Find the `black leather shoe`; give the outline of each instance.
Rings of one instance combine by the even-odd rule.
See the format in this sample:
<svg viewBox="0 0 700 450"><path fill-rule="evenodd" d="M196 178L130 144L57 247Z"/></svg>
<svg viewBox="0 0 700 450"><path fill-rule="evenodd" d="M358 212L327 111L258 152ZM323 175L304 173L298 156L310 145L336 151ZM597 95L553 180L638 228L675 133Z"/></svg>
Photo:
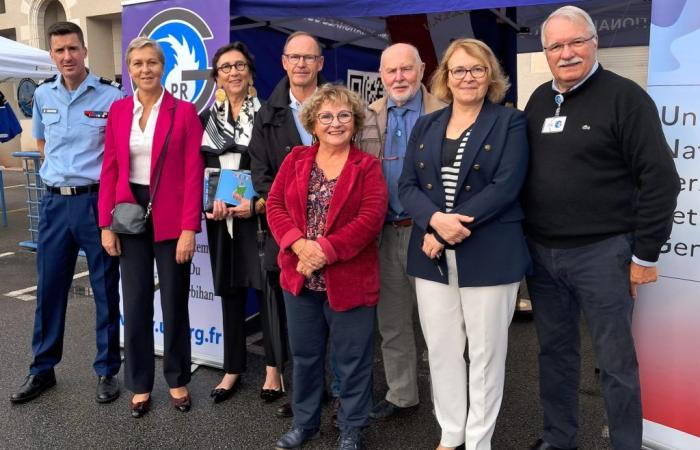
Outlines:
<svg viewBox="0 0 700 450"><path fill-rule="evenodd" d="M285 392L281 389L276 390L272 389L261 389L260 398L267 403L272 403L280 398L285 395Z"/></svg>
<svg viewBox="0 0 700 450"><path fill-rule="evenodd" d="M355 428L351 428L341 432L339 439L339 443L338 450L363 450L366 448L363 441L361 429Z"/></svg>
<svg viewBox="0 0 700 450"><path fill-rule="evenodd" d="M369 414L369 418L376 420L384 420L403 412L412 410L417 408L417 405L409 407L400 407L384 399L374 405Z"/></svg>
<svg viewBox="0 0 700 450"><path fill-rule="evenodd" d="M96 389L96 401L99 403L108 403L114 401L119 397L120 393L119 383L117 378L113 376L99 376Z"/></svg>
<svg viewBox="0 0 700 450"><path fill-rule="evenodd" d="M190 411L191 407L191 398L188 392L184 397L179 398L171 397L171 405L177 410L181 412L186 412Z"/></svg>
<svg viewBox="0 0 700 450"><path fill-rule="evenodd" d="M556 447L548 443L542 439L538 439L533 445L530 450L577 450L577 448L568 449L564 449L559 447Z"/></svg>
<svg viewBox="0 0 700 450"><path fill-rule="evenodd" d="M238 389L241 382L240 378L228 389L220 388L216 388L211 391L210 395L213 399L214 403L220 403L228 399L233 396L233 395Z"/></svg>
<svg viewBox="0 0 700 450"><path fill-rule="evenodd" d="M31 374L26 377L24 382L18 391L10 396L10 401L17 404L26 402L38 397L46 390L56 385L55 375L51 372L50 374L38 375Z"/></svg>
<svg viewBox="0 0 700 450"><path fill-rule="evenodd" d="M289 431L282 436L276 443L276 449L278 450L295 449L301 447L306 442L318 438L320 435L318 428L312 429L305 429L296 427L292 427Z"/></svg>
<svg viewBox="0 0 700 450"><path fill-rule="evenodd" d="M274 415L280 418L286 418L293 417L293 412L291 404L287 402L280 406L276 409Z"/></svg>
<svg viewBox="0 0 700 450"><path fill-rule="evenodd" d="M129 403L129 408L131 417L136 418L140 418L147 414L150 409L151 403L151 397L149 396L145 401L141 402L133 402L131 399Z"/></svg>

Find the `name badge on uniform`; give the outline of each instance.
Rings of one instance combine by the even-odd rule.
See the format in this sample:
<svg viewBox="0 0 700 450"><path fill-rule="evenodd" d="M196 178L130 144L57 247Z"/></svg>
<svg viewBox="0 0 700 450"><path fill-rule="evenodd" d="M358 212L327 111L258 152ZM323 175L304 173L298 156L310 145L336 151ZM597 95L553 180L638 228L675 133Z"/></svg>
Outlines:
<svg viewBox="0 0 700 450"><path fill-rule="evenodd" d="M49 108L45 107L43 108L42 108L41 112L44 113L54 114L58 113L58 110L55 108Z"/></svg>
<svg viewBox="0 0 700 450"><path fill-rule="evenodd" d="M563 132L566 120L566 116L555 116L553 117L549 117L545 119L542 129L542 134L546 134L559 133Z"/></svg>
<svg viewBox="0 0 700 450"><path fill-rule="evenodd" d="M107 119L108 115L108 111L87 111L87 110L83 112L88 118L101 119Z"/></svg>

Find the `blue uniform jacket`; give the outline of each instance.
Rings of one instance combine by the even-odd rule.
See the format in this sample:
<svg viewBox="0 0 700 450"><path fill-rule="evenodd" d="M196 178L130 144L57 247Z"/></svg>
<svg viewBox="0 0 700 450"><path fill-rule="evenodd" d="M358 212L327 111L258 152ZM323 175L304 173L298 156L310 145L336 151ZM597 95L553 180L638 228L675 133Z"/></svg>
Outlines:
<svg viewBox="0 0 700 450"><path fill-rule="evenodd" d="M531 265L522 227L523 213L519 201L519 195L527 173L529 148L527 142L525 117L521 111L492 104L486 101L474 125L463 155L456 191L453 212L474 217L474 222L467 225L473 234L455 247L459 287L490 286L520 281ZM452 106L419 118L414 128L409 141L399 186L401 203L415 221L409 245L407 271L410 275L437 282L448 283L445 256L440 261L442 276L435 263L420 250L425 232L434 232L428 224L434 212L445 211L445 195L441 180L441 153L447 126L452 113Z"/></svg>

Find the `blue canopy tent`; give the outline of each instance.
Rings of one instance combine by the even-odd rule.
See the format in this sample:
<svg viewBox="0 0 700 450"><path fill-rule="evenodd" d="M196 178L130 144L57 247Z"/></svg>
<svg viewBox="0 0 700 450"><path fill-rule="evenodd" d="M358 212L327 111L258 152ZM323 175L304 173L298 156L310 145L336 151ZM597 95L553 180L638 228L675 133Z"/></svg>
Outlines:
<svg viewBox="0 0 700 450"><path fill-rule="evenodd" d="M509 18L513 12L512 7L560 2L560 0L450 0L438 1L410 0L399 2L381 2L369 0L352 0L344 2L321 0L233 0L230 5L232 22L230 39L244 41L256 57L256 65L266 69L258 72L256 86L261 97L266 98L284 73L279 61L280 51L288 34L296 30L305 30L319 37L324 47L323 52L325 59L323 74L327 80L345 82L348 70L377 71L380 51L391 43L387 30L387 16L404 16L431 13L447 14L467 10L482 10L472 14L471 23L465 23L461 36L474 36L487 42L501 58L503 66L515 82L516 22ZM401 30L401 36L394 41L413 41L412 37L430 32L425 29ZM513 101L517 98L514 86L507 99ZM435 52L431 51L429 57L435 66ZM509 11L493 9L509 6ZM381 96L381 85L377 84L376 89ZM496 26L496 19L504 26Z"/></svg>

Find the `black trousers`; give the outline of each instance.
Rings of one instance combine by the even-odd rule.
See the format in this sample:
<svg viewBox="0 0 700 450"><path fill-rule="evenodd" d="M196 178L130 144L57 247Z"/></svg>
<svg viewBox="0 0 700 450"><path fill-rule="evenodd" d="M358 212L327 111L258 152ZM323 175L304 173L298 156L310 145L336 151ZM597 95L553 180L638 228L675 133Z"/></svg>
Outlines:
<svg viewBox="0 0 700 450"><path fill-rule="evenodd" d="M190 263L177 264L175 259L177 240L154 242L152 225L149 221L146 233L139 235L120 235L121 247L120 266L122 278L124 325L124 381L126 388L135 393L152 392L155 371L154 350L154 331L164 335L163 365L164 375L169 387L174 388L186 385L190 380L191 347L188 305L190 280ZM148 186L132 185L132 190L139 204L148 204ZM154 293L157 288L160 293L163 323L154 323ZM158 287L155 286L153 267L154 259L158 270Z"/></svg>
<svg viewBox="0 0 700 450"><path fill-rule="evenodd" d="M539 343L540 396L544 412L544 440L559 448L577 448L579 383L580 377L580 337L579 326L581 312L585 316L601 377L611 440L615 450L639 450L642 444L642 411L638 368L632 331L632 318L634 302L630 294L629 272L632 253L632 236L623 234L585 246L568 249L554 249L530 242L530 251L534 265L533 273L527 278Z"/></svg>
<svg viewBox="0 0 700 450"><path fill-rule="evenodd" d="M231 295L224 295L221 299L224 337L223 342L223 350L224 357L223 368L226 373L231 374L240 374L246 371L245 311L247 298L247 288L236 288Z"/></svg>

